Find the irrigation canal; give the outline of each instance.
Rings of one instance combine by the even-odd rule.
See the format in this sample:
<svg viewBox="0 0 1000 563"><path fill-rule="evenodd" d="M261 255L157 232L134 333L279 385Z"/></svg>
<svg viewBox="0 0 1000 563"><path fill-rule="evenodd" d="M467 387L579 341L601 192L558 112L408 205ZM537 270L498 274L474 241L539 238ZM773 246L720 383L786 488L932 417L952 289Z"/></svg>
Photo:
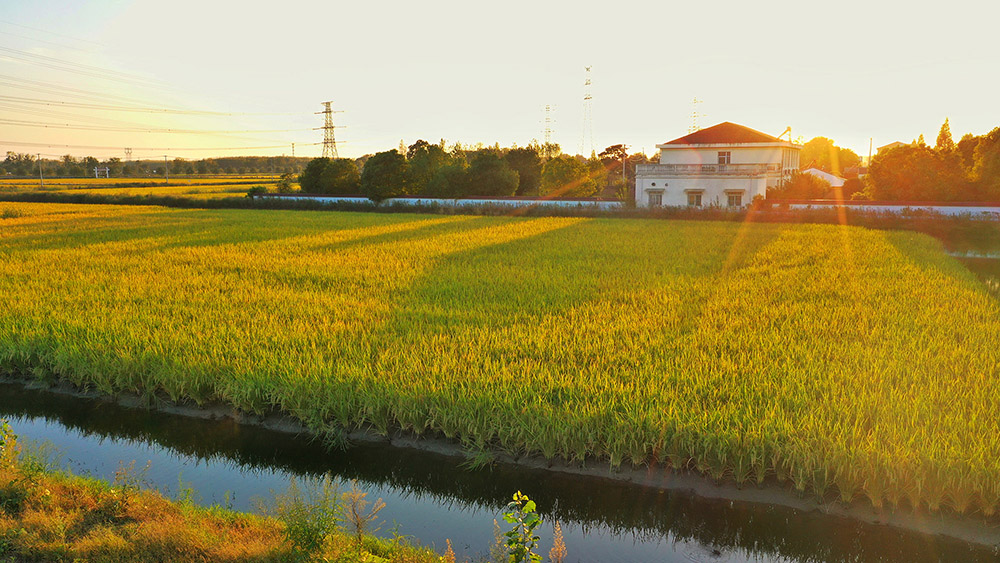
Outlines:
<svg viewBox="0 0 1000 563"><path fill-rule="evenodd" d="M460 466L461 460L432 453L386 446L360 445L344 451L328 451L316 442L224 420L202 420L124 407L105 401L84 399L0 383L0 414L23 440L44 450L58 467L110 481L121 463L150 468L143 474L147 485L175 498L181 488L191 488L198 503L228 505L239 510L255 510L261 502L286 489L291 478L314 478L328 473L344 483L356 479L372 500L382 497L388 505L380 514L381 535L391 536L392 530L443 551L446 538L450 538L458 555L478 560L493 540L493 525L513 492L520 489L537 501L544 520L540 552L547 554L552 542L551 521L561 521L571 562L715 562L996 561L996 551L954 540L785 507L706 499L685 493L656 490L638 485L501 465L491 469L469 470Z"/></svg>

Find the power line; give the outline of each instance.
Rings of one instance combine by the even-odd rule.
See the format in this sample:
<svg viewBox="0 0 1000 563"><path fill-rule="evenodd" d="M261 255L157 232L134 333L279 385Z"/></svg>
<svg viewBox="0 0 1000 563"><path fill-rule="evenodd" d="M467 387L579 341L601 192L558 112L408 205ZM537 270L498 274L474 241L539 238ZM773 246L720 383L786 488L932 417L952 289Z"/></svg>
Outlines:
<svg viewBox="0 0 1000 563"><path fill-rule="evenodd" d="M122 132L188 134L208 134L212 135L219 134L262 133L294 132L311 131L311 128L301 129L250 130L195 130L148 128L119 128L95 125L79 125L39 122L26 121L0 118L0 123L16 126L82 130Z"/></svg>
<svg viewBox="0 0 1000 563"><path fill-rule="evenodd" d="M146 86L161 87L166 84L161 81L150 79L122 72L111 70L54 57L36 54L8 47L0 46L0 52L12 58L44 67L112 81Z"/></svg>
<svg viewBox="0 0 1000 563"><path fill-rule="evenodd" d="M56 95L95 100L99 102L106 103L111 100L115 100L125 103L142 103L135 99L106 92L97 92L71 87L56 83L29 79L2 74L0 74L0 79L21 83L21 85L15 84L7 84L13 87L56 94Z"/></svg>
<svg viewBox="0 0 1000 563"><path fill-rule="evenodd" d="M175 147L132 147L136 151L201 151L205 152L227 150L258 150L280 148L287 148L287 144L262 146L226 147L179 148ZM56 144L38 143L0 140L0 145L22 146L29 147L64 148L88 149L101 150L123 150L118 146L104 146L82 145ZM296 143L300 145L309 145L313 146L323 144L321 143Z"/></svg>
<svg viewBox="0 0 1000 563"><path fill-rule="evenodd" d="M104 44L90 40L80 38L71 36L33 27L23 25L4 20L0 20L0 24L4 24L43 33L54 36L70 39L81 42L90 43L97 46L104 46Z"/></svg>
<svg viewBox="0 0 1000 563"><path fill-rule="evenodd" d="M86 53L92 53L93 51L67 45L44 40L29 36L12 33L8 31L0 32L0 35L15 37L57 47L61 49L68 49Z"/></svg>
<svg viewBox="0 0 1000 563"><path fill-rule="evenodd" d="M60 106L84 109L96 109L101 110L164 114L193 115L228 116L281 116L306 115L306 112L276 112L272 113L238 112L223 112L203 110L183 110L179 109L97 104L38 99L14 96L6 96L0 95L0 100L8 100L13 102L37 105Z"/></svg>

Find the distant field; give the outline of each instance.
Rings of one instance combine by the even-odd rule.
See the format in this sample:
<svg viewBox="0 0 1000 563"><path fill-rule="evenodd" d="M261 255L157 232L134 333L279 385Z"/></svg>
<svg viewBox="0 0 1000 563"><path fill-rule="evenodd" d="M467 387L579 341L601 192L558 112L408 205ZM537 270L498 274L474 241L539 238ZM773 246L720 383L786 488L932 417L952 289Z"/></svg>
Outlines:
<svg viewBox="0 0 1000 563"><path fill-rule="evenodd" d="M86 178L44 178L43 182L46 186L51 185L87 187L112 186L118 184L162 184L165 179L161 176L145 177ZM199 176L172 176L168 179L170 184L189 184L275 182L279 179L279 175L203 175ZM0 186L21 186L39 188L39 178L0 178Z"/></svg>
<svg viewBox="0 0 1000 563"><path fill-rule="evenodd" d="M927 236L840 226L678 221L438 216L219 210L0 203L0 371L65 379L110 393L120 390L166 393L176 399L221 400L253 412L280 407L320 431L363 424L456 436L474 450L495 448L557 457L688 468L743 483L775 477L801 490L886 503L993 513L1000 504L1000 304L980 281Z"/></svg>
<svg viewBox="0 0 1000 563"><path fill-rule="evenodd" d="M165 184L162 178L65 178L45 179L43 188L37 180L13 179L0 179L0 194L5 193L39 192L65 194L138 195L208 198L230 197L243 195L253 186L262 185L274 191L278 176L218 176L191 178L184 177L172 178Z"/></svg>

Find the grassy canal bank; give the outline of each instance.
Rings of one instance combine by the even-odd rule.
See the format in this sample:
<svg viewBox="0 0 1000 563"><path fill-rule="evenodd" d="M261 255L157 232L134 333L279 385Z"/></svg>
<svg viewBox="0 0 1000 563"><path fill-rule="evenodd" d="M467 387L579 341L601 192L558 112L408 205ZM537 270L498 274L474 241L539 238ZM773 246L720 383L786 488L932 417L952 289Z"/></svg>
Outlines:
<svg viewBox="0 0 1000 563"><path fill-rule="evenodd" d="M264 505L267 516L235 512L221 507L199 507L186 497L172 502L156 492L140 489L141 473L133 464L121 468L113 483L51 471L38 456L21 448L16 438L0 420L0 561L22 562L27 561L179 562L234 561L281 562L295 561L436 563L455 560L453 554L441 557L428 549L411 546L403 540L385 540L370 535L378 508L355 488L342 491L329 480L293 486Z"/></svg>

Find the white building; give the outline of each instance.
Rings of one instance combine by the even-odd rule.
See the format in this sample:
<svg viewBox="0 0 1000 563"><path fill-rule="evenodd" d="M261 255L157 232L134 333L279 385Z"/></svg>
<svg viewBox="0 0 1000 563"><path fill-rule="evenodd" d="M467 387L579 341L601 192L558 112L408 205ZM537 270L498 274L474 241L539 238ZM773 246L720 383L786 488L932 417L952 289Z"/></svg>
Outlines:
<svg viewBox="0 0 1000 563"><path fill-rule="evenodd" d="M798 169L800 146L737 124L725 122L656 146L660 151L659 164L637 165L635 197L638 207L671 206L723 206L740 207L746 205L757 195L765 196L767 187L776 187L789 178Z"/></svg>
<svg viewBox="0 0 1000 563"><path fill-rule="evenodd" d="M816 168L809 168L801 172L804 174L809 174L822 179L828 183L834 188L842 188L846 180L845 178L838 177L838 176L828 173Z"/></svg>

